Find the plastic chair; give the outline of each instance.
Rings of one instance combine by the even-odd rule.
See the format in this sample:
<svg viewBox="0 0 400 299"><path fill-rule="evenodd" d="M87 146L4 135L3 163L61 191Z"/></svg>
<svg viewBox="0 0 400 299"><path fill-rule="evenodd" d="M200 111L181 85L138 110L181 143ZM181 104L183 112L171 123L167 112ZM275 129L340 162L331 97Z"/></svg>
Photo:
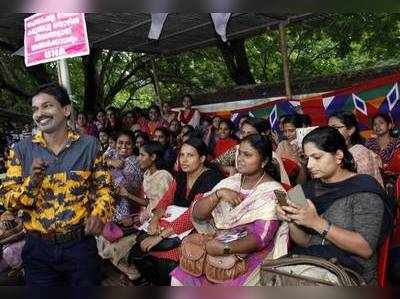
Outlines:
<svg viewBox="0 0 400 299"><path fill-rule="evenodd" d="M396 211L394 221L394 228L391 236L387 237L384 242L381 246L379 250L378 261L378 285L383 288L387 286L387 276L389 253L390 249L395 243L398 244L400 236L400 207L398 204ZM396 181L395 192L395 196L398 202L400 195L400 175Z"/></svg>
<svg viewBox="0 0 400 299"><path fill-rule="evenodd" d="M378 283L379 287L383 288L387 286L387 273L388 265L389 253L391 236L387 236L389 237L386 237L383 243L379 249L378 256L378 266L377 273Z"/></svg>
<svg viewBox="0 0 400 299"><path fill-rule="evenodd" d="M400 197L400 177L399 175L396 181L395 191L396 193L396 199L399 203ZM399 213L397 213L396 217L397 223L400 219L400 217Z"/></svg>
<svg viewBox="0 0 400 299"><path fill-rule="evenodd" d="M399 239L400 235L400 206L397 206L394 222L394 228L392 236L388 236L380 247L378 255L378 283L379 287L387 287L387 279L388 261L390 248L392 247L393 243L398 243L397 239ZM395 196L398 201L400 197L400 175L396 181L395 192Z"/></svg>

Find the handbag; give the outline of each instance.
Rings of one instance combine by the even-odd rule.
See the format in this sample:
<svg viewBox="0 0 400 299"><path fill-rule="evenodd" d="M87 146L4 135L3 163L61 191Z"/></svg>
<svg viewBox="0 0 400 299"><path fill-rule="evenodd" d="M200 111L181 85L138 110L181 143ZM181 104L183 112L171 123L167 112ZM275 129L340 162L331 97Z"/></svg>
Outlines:
<svg viewBox="0 0 400 299"><path fill-rule="evenodd" d="M181 251L180 267L184 271L196 277L200 277L204 272L204 265L206 257L206 250L205 246L207 242L213 239L213 236L195 233L186 237L182 242Z"/></svg>
<svg viewBox="0 0 400 299"><path fill-rule="evenodd" d="M104 227L103 230L102 234L105 239L112 243L117 241L122 238L124 234L122 230L118 225L113 222L107 222Z"/></svg>
<svg viewBox="0 0 400 299"><path fill-rule="evenodd" d="M119 225L111 221L106 223L103 229L102 236L111 243L113 243L119 240L124 237L131 235L138 232L138 231L134 226L124 227L123 225Z"/></svg>
<svg viewBox="0 0 400 299"><path fill-rule="evenodd" d="M274 260L266 259L261 267L261 285L264 286L345 286L361 286L366 284L359 274L352 270L339 265L336 261L332 259L329 261L318 257L302 255L290 255Z"/></svg>
<svg viewBox="0 0 400 299"><path fill-rule="evenodd" d="M215 236L198 234L194 234L187 237L183 240L181 248L182 254L180 261L180 267L185 272L196 277L199 277L204 274L209 281L216 283L222 283L229 280L234 279L241 275L247 271L247 267L245 259L239 256L233 254L224 256L213 256L206 253L206 243L214 239Z"/></svg>
<svg viewBox="0 0 400 299"><path fill-rule="evenodd" d="M135 260L140 260L149 253L143 252L140 245L141 245L142 241L149 237L152 237L148 233L142 230L141 230L137 236L136 241L136 242L129 252L129 261L130 263ZM168 251L177 248L181 245L181 241L179 237L176 237L172 238L166 238L164 239L152 248L151 251Z"/></svg>
<svg viewBox="0 0 400 299"><path fill-rule="evenodd" d="M3 245L13 243L19 241L23 239L25 234L22 221L18 218L8 212L5 212L1 215L0 220L0 245Z"/></svg>
<svg viewBox="0 0 400 299"><path fill-rule="evenodd" d="M205 268L204 272L207 279L212 282L217 283L222 283L226 281L234 279L243 274L247 271L247 267L246 262L244 258L238 255L216 256L207 255L206 259Z"/></svg>

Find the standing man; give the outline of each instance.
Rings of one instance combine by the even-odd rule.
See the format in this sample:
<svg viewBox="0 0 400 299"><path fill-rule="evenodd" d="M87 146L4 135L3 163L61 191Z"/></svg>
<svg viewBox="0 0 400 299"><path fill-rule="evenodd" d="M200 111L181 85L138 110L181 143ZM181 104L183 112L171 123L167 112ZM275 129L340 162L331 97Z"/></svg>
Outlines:
<svg viewBox="0 0 400 299"><path fill-rule="evenodd" d="M110 194L111 178L103 166L99 144L95 138L70 131L67 126L67 120L71 113L71 104L67 91L58 85L52 84L39 88L32 98L33 118L39 130L35 136L24 139L11 150L7 165L7 176L1 188L1 195L8 210L20 213L27 233L26 242L22 252L22 257L25 268L27 286L94 286L100 283L100 263L94 236L101 233L104 223L111 218L113 211L113 200Z"/></svg>

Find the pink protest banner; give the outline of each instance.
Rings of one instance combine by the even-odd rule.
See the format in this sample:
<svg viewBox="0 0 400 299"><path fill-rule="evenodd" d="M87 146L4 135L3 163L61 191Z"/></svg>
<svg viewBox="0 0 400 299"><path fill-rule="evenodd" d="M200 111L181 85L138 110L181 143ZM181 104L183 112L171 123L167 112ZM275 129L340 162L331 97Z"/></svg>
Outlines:
<svg viewBox="0 0 400 299"><path fill-rule="evenodd" d="M89 46L87 31L84 13L37 13L25 19L25 38L24 42L25 62L26 66L31 66L66 58L88 55L90 51Z"/></svg>

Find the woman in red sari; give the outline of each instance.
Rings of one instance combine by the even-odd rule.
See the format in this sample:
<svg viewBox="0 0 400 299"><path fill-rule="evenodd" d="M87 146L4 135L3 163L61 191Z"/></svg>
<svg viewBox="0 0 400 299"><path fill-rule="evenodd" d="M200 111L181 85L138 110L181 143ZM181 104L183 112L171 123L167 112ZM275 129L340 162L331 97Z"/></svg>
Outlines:
<svg viewBox="0 0 400 299"><path fill-rule="evenodd" d="M182 126L186 125L190 125L194 127L194 128L198 128L200 124L200 120L201 116L199 111L195 109L192 109L192 97L189 95L185 95L183 98L182 104L184 108L184 109L179 112L179 114L178 118L181 123Z"/></svg>
<svg viewBox="0 0 400 299"><path fill-rule="evenodd" d="M373 130L377 137L368 140L365 146L380 156L383 164L383 179L387 192L390 196L394 196L394 188L397 177L400 173L400 139L395 138L390 134L394 126L392 119L388 114L378 114L373 117Z"/></svg>
<svg viewBox="0 0 400 299"><path fill-rule="evenodd" d="M152 211L153 215L149 223L147 231L150 236L141 241L137 244L147 255L142 258L138 259L133 258L132 261L147 280L156 285L170 285L170 278L169 273L179 264L180 254L179 246L161 251L151 250L154 247L165 239L173 237L176 235L181 238L189 233L193 229L193 225L191 221L191 213L189 208L196 197L210 191L222 178L216 170L209 168L205 165L207 153L207 147L201 139L197 138L192 138L184 142L181 149L179 157L182 171L178 172L173 183L167 192Z"/></svg>
<svg viewBox="0 0 400 299"><path fill-rule="evenodd" d="M218 129L219 137L219 138L215 145L213 153L214 160L215 159L222 155L226 152L233 147L238 144L237 140L231 137L234 130L234 126L232 122L228 120L221 120L219 126L219 131Z"/></svg>

